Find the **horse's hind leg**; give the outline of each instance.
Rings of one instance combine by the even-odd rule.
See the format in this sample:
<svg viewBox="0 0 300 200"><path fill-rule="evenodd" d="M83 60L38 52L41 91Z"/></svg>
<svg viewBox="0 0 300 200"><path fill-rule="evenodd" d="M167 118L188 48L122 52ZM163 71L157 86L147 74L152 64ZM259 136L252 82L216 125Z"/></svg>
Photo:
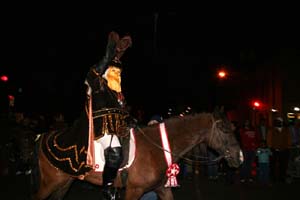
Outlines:
<svg viewBox="0 0 300 200"><path fill-rule="evenodd" d="M61 188L62 189L61 194L61 196L63 191L64 193L64 187L66 191L67 190L74 179L73 178L57 169L50 164L42 152L41 152L39 156L39 163L38 161L40 175L38 178L39 188L36 194L34 194L32 199L35 200L43 200L49 197L53 192L54 195L54 192L58 191L57 196L60 194L58 190Z"/></svg>
<svg viewBox="0 0 300 200"><path fill-rule="evenodd" d="M60 183L59 185L55 184L46 184L48 185L42 184L40 187L37 193L32 196L32 200L44 200L48 198L50 200L62 200L65 195L70 187L74 180L75 179L70 178L68 181Z"/></svg>
<svg viewBox="0 0 300 200"><path fill-rule="evenodd" d="M75 179L69 179L67 183L63 184L61 188L60 186L50 197L49 200L62 200L65 196L70 187L74 180Z"/></svg>
<svg viewBox="0 0 300 200"><path fill-rule="evenodd" d="M45 185L41 184L38 191L36 191L38 192L32 195L32 200L45 200L54 190L54 186Z"/></svg>

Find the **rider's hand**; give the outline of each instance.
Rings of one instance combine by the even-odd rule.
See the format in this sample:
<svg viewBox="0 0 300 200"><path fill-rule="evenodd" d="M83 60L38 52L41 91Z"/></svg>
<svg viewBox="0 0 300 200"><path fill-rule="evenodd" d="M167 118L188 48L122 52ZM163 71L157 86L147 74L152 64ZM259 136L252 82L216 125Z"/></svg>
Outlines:
<svg viewBox="0 0 300 200"><path fill-rule="evenodd" d="M108 42L106 48L105 60L106 58L109 63L115 56L116 54L116 49L117 43L119 40L119 35L115 32L110 32L108 39Z"/></svg>

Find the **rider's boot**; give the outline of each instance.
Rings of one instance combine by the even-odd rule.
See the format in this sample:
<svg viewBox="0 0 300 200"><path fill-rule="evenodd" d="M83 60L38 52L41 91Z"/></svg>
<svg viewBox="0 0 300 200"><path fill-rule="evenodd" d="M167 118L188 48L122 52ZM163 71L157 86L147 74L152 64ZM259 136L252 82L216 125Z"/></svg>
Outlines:
<svg viewBox="0 0 300 200"><path fill-rule="evenodd" d="M119 147L110 148L105 149L105 159L106 161L103 173L103 198L106 200L116 200L116 189L113 185L114 183L114 179L116 178L118 170L122 162L123 158L122 153L122 149L123 148Z"/></svg>

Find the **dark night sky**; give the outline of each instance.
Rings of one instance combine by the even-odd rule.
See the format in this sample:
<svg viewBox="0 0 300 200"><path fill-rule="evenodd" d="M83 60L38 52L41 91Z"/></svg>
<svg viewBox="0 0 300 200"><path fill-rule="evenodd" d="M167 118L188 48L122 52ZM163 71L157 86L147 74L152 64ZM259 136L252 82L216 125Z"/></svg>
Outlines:
<svg viewBox="0 0 300 200"><path fill-rule="evenodd" d="M230 15L223 13L212 13L198 14L190 12L185 12L174 9L166 11L146 11L141 14L136 13L126 14L121 13L107 17L107 14L99 14L96 21L94 15L82 17L73 13L68 15L38 11L32 15L15 15L9 19L5 18L1 21L1 59L0 72L8 73L15 88L22 87L27 99L31 101L35 109L47 107L66 110L80 111L84 97L83 84L86 73L90 66L97 62L104 52L108 34L112 29L122 34L129 33L133 39L133 45L122 58L125 68L122 81L123 89L129 104L142 107L153 112L163 112L169 105L178 104L199 104L205 105L211 101L210 97L211 91L214 86L213 73L216 67L223 64L229 67L234 71L247 71L247 63L251 63L251 59L259 63L274 59L282 48L297 48L299 40L296 24L297 16L290 16L273 13L269 15L241 15L242 12ZM154 13L158 13L157 24L157 31L154 35Z"/></svg>

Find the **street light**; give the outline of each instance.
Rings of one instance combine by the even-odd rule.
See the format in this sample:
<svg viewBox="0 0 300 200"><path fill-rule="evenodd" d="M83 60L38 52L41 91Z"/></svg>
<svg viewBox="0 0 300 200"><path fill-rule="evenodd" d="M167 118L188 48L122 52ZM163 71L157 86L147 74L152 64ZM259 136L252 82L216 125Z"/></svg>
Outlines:
<svg viewBox="0 0 300 200"><path fill-rule="evenodd" d="M263 104L260 100L256 99L251 101L251 106L253 110L262 110Z"/></svg>
<svg viewBox="0 0 300 200"><path fill-rule="evenodd" d="M252 113L252 121L254 126L258 125L257 124L257 116L258 112L262 110L261 107L262 109L262 104L260 100L255 99L251 101L251 107L253 112Z"/></svg>
<svg viewBox="0 0 300 200"><path fill-rule="evenodd" d="M254 101L253 103L253 107L259 109L261 107L261 103L258 101Z"/></svg>
<svg viewBox="0 0 300 200"><path fill-rule="evenodd" d="M223 79L225 79L227 76L227 72L224 70L219 70L217 76L218 74L218 78Z"/></svg>

